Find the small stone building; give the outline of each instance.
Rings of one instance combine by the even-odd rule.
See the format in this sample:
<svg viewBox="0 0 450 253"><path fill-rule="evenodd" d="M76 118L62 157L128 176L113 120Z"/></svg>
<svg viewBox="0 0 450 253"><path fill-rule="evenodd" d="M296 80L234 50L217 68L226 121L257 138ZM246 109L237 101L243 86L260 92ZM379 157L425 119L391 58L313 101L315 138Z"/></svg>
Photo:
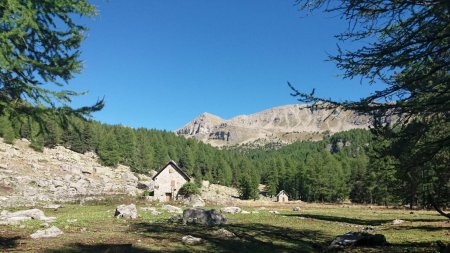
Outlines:
<svg viewBox="0 0 450 253"><path fill-rule="evenodd" d="M276 195L277 199L276 201L279 202L288 202L289 200L287 193L283 190L282 190Z"/></svg>
<svg viewBox="0 0 450 253"><path fill-rule="evenodd" d="M172 159L152 178L154 182L154 199L163 202L171 201L177 199L179 189L187 182L190 182L190 178Z"/></svg>

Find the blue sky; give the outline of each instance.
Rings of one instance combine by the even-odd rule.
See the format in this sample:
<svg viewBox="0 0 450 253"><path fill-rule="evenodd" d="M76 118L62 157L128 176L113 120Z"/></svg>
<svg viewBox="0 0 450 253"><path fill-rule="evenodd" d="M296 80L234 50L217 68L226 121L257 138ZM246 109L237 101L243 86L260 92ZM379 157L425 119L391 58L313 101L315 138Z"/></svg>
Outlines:
<svg viewBox="0 0 450 253"><path fill-rule="evenodd" d="M74 106L92 104L99 98L105 97L106 105L102 111L94 114L94 119L108 124L122 124L127 126L174 130L182 126L201 113L210 112L226 119L241 114L249 114L276 106L297 103L285 82L289 81L301 90L309 91L314 87L318 96L329 97L339 100L357 99L370 93L378 87L361 84L359 80L343 80L338 76L340 72L332 62L325 61L328 54L336 51L336 39L332 36L347 29L347 24L334 15L316 12L309 16L298 10L293 1L281 0L239 1L194 0L190 1L180 0L112 0L108 1L91 1L98 7L99 15L91 19L83 19L82 23L90 28L82 45L82 58L85 63L83 72L70 81L68 88L80 91L89 91L89 94L75 99Z"/></svg>

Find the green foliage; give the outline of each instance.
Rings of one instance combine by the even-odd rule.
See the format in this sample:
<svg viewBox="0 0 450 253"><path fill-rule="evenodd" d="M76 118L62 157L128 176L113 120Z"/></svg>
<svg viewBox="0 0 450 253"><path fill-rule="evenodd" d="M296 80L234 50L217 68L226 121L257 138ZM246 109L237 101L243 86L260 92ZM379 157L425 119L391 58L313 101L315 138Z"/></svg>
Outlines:
<svg viewBox="0 0 450 253"><path fill-rule="evenodd" d="M99 146L97 150L99 156L103 164L107 166L117 166L120 160L119 144L116 140L116 138L112 132L110 132L103 136L101 140L100 141Z"/></svg>
<svg viewBox="0 0 450 253"><path fill-rule="evenodd" d="M82 107L78 109L72 109L68 106L73 97L82 94L69 90L61 89L75 74L81 73L82 65L79 48L87 28L75 22L74 17L91 16L95 15L95 8L87 0L73 1L45 1L23 0L7 0L0 4L0 90L0 115L9 112L13 117L26 114L38 121L44 121L49 112L56 112L62 116L75 115L86 115L103 107L103 100L90 107ZM44 124L39 124L38 127L45 128ZM58 89L52 89L51 85L55 85Z"/></svg>
<svg viewBox="0 0 450 253"><path fill-rule="evenodd" d="M258 199L259 195L258 184L256 180L252 178L248 175L244 175L239 179L238 188L240 198L245 200L252 199Z"/></svg>
<svg viewBox="0 0 450 253"><path fill-rule="evenodd" d="M387 164L387 181L382 188L370 187L369 192L374 190L386 193L396 177L401 182L400 189L403 201L412 205L432 206L441 214L450 219L450 213L445 214L442 210L450 205L449 162L446 158L450 152L450 94L449 90L450 78L450 16L448 1L392 1L372 0L362 1L300 0L296 3L303 9L312 10L318 9L338 13L344 19L349 20L351 29L337 36L343 41L362 42L361 47L350 50L339 49L338 54L330 57L344 73L345 78L359 78L372 84L378 82L383 83L385 88L363 98L359 101L336 102L332 100L315 97L313 93L300 92L290 85L298 99L303 102L312 103L312 107L318 109L339 107L372 116L374 120L374 133L381 138L387 138L388 144L379 153L385 156L378 165ZM370 168L375 177L383 175L378 168ZM394 127L388 124L391 119L397 119Z"/></svg>
<svg viewBox="0 0 450 253"><path fill-rule="evenodd" d="M179 193L180 195L189 196L194 194L198 194L200 193L200 189L199 188L196 184L191 182L187 182L180 188Z"/></svg>
<svg viewBox="0 0 450 253"><path fill-rule="evenodd" d="M3 137L5 143L13 144L15 137L15 135L14 130L10 121L7 117L8 116L4 116L0 117L0 136Z"/></svg>

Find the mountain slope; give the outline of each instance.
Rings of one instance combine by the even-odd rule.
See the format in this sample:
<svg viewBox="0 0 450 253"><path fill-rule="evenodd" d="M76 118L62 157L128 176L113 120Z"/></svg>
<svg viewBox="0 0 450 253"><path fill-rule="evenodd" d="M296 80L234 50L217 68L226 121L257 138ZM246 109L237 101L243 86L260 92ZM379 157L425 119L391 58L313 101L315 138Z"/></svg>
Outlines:
<svg viewBox="0 0 450 253"><path fill-rule="evenodd" d="M334 112L330 110L318 110L314 111L301 104L293 104L284 106L276 107L253 114L249 115L242 115L226 120L212 114L206 113L205 112L175 132L186 137L192 137L215 146L226 146L253 143L261 145L272 143L288 144L300 140L319 140L327 133L334 133L359 128L368 128L370 121L367 116L362 116L350 111L342 111Z"/></svg>

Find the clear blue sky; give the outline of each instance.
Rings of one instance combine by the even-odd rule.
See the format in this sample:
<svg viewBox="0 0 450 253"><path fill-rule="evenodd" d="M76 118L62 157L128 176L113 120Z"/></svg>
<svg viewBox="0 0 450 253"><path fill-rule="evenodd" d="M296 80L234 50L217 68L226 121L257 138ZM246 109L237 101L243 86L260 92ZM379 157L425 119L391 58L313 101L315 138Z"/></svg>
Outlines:
<svg viewBox="0 0 450 253"><path fill-rule="evenodd" d="M340 100L357 99L372 92L375 87L360 84L359 80L343 80L338 77L339 71L332 62L325 61L328 53L335 53L337 40L332 36L346 29L347 24L334 15L316 12L309 16L302 12L288 0L239 1L197 0L188 1L182 0L105 0L92 2L98 7L99 15L91 19L83 19L83 23L90 27L82 47L82 58L85 62L84 71L70 82L68 88L80 91L87 90L90 94L74 100L74 106L94 103L99 98L105 97L106 105L102 111L94 114L94 119L107 123L139 127L174 130L182 126L201 113L210 112L226 119L241 114L249 114L276 106L297 103L285 82L289 81L302 90L309 91L316 87L316 94Z"/></svg>

